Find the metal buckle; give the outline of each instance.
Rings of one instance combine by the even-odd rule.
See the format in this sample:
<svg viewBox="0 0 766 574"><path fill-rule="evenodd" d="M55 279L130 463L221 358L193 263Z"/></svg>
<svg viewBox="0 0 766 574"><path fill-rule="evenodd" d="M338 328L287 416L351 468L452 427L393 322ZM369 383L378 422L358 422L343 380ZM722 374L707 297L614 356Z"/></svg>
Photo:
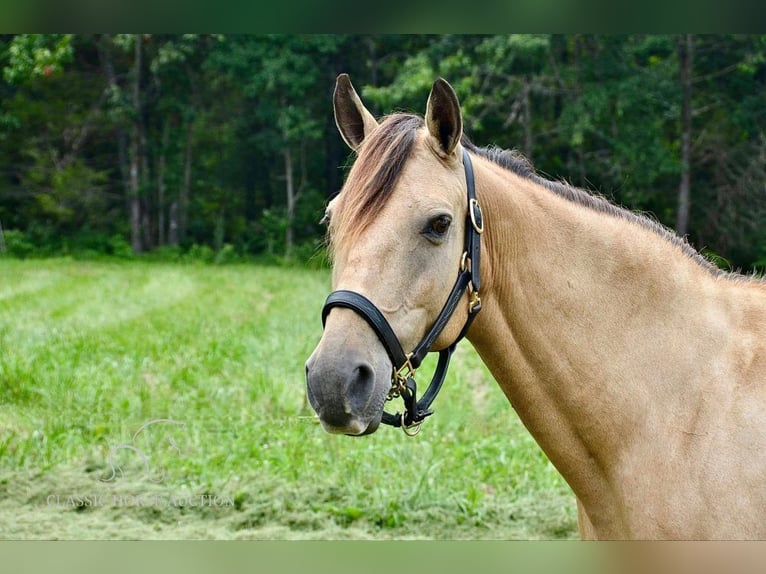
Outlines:
<svg viewBox="0 0 766 574"><path fill-rule="evenodd" d="M481 309L481 299L479 295L479 292L472 289L470 294L469 307L469 314L476 312Z"/></svg>
<svg viewBox="0 0 766 574"><path fill-rule="evenodd" d="M387 400L391 400L399 397L404 390L408 378L414 377L416 370L412 365L410 360L412 356L412 353L407 354L405 363L398 369L394 370L392 378L392 386L387 396Z"/></svg>
<svg viewBox="0 0 766 574"><path fill-rule="evenodd" d="M422 420L407 427L404 423L404 418L405 414L403 413L400 415L401 419L401 426L403 433L409 437L414 437L420 432L423 421ZM413 428L415 430L409 430Z"/></svg>
<svg viewBox="0 0 766 574"><path fill-rule="evenodd" d="M467 271L468 267L468 261L470 260L469 256L468 251L464 251L463 255L462 255L459 268L461 272L463 272Z"/></svg>
<svg viewBox="0 0 766 574"><path fill-rule="evenodd" d="M478 202L475 198L471 198L469 202L469 213L472 224L474 229L477 234L481 235L484 230L483 213L480 206ZM477 223L477 212L478 214L478 221Z"/></svg>
<svg viewBox="0 0 766 574"><path fill-rule="evenodd" d="M406 385L409 378L413 378L417 369L413 367L411 362L412 352L406 355L406 361L399 369L395 369L392 378L392 386L389 392L386 401L400 397L407 389ZM400 425L404 433L409 437L413 437L419 433L422 420L408 426L405 423L406 411L400 414Z"/></svg>

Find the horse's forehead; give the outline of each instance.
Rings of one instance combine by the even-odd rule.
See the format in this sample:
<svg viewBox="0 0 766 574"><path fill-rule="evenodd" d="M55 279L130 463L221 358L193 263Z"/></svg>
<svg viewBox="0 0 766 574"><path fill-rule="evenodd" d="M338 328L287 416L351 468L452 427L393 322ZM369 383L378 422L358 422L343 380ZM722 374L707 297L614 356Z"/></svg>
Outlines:
<svg viewBox="0 0 766 574"><path fill-rule="evenodd" d="M425 199L432 198L442 202L460 199L462 192L462 171L456 161L448 161L439 157L432 145L426 129L422 128L418 132L415 143L395 187L391 199L395 201L405 201L409 198L418 197Z"/></svg>
<svg viewBox="0 0 766 574"><path fill-rule="evenodd" d="M388 241L395 245L406 240L406 234L423 222L424 218L432 217L446 212L456 218L460 217L457 211L464 205L465 187L464 175L461 166L452 165L437 157L425 143L419 141L412 149L392 191L378 214L359 238L360 245L364 243L378 247Z"/></svg>
<svg viewBox="0 0 766 574"><path fill-rule="evenodd" d="M386 233L407 233L414 219L421 219L440 210L457 218L465 193L465 182L461 163L455 158L441 159L430 144L427 131L423 127L415 132L405 155L399 150L377 157L379 141L373 140L367 151L375 155L366 155L363 148L340 194L328 205L331 244L336 264L351 252L358 252L355 246L368 241L368 237ZM379 246L382 240L372 242Z"/></svg>

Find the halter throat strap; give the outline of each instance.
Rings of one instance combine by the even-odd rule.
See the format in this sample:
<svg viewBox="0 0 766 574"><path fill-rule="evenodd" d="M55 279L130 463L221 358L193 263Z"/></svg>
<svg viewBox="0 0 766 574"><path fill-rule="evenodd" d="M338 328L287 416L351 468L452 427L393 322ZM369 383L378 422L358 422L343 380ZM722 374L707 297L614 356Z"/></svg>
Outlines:
<svg viewBox="0 0 766 574"><path fill-rule="evenodd" d="M459 341L465 336L477 313L481 310L480 289L480 260L481 250L480 237L484 228L482 212L476 197L473 169L469 154L463 148L463 158L468 200L465 227L464 248L456 281L442 309L428 332L409 354L405 353L394 331L383 314L369 299L354 291L336 290L329 295L322 310L323 327L331 309L335 307L344 307L352 310L362 317L374 331L383 345L393 365L392 386L388 398L403 397L406 412L393 415L383 412L382 423L400 427L409 435L408 429L418 428L423 420L433 412L429 407L437 395L446 376L451 356ZM421 399L417 401L416 394L417 390L414 377L416 371L448 323L466 291L469 295L468 317L457 339L448 347L439 352L439 361L429 386Z"/></svg>

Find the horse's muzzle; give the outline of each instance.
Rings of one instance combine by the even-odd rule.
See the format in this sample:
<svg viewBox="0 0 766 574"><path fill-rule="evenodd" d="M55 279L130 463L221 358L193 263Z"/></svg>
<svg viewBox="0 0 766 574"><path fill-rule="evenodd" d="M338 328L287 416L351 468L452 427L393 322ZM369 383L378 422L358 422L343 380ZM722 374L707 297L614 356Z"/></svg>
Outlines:
<svg viewBox="0 0 766 574"><path fill-rule="evenodd" d="M366 361L360 360L355 361L331 359L325 360L315 352L306 363L306 372L307 394L309 402L317 414L325 430L331 433L358 436L374 432L380 424L385 396L381 394L376 384L376 375L374 367Z"/></svg>

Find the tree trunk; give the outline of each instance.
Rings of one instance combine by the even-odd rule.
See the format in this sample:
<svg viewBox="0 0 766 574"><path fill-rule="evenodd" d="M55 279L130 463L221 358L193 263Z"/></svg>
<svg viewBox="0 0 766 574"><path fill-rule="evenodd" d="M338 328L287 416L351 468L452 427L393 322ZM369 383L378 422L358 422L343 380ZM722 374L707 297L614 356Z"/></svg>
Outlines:
<svg viewBox="0 0 766 574"><path fill-rule="evenodd" d="M164 120L161 144L159 155L157 173L157 244L162 247L165 243L165 182L166 154L169 138L169 122Z"/></svg>
<svg viewBox="0 0 766 574"><path fill-rule="evenodd" d="M285 166L286 188L287 220L285 240L285 256L288 257L292 254L293 240L293 226L295 206L295 193L293 177L293 161L291 151L289 147L285 147L283 151Z"/></svg>
<svg viewBox="0 0 766 574"><path fill-rule="evenodd" d="M178 201L173 201L170 206L169 211L168 236L168 245L175 247L179 245L179 235L178 230L179 226L178 219L179 219L178 212Z"/></svg>
<svg viewBox="0 0 766 574"><path fill-rule="evenodd" d="M185 146L183 180L180 192L178 206L178 239L182 241L186 238L188 219L188 212L190 200L190 194L192 171L193 147L193 120L190 118L187 125L186 142Z"/></svg>
<svg viewBox="0 0 766 574"><path fill-rule="evenodd" d="M529 76L525 75L523 78L523 92L522 96L523 100L522 111L523 117L524 139L524 153L527 159L531 162L533 162L533 156L532 158L533 148L532 115L531 112L531 81Z"/></svg>
<svg viewBox="0 0 766 574"><path fill-rule="evenodd" d="M134 36L135 41L134 52L134 64L132 90L133 116L130 146L130 180L129 201L130 211L131 245L134 253L141 253L143 249L141 226L140 181L140 169L141 155L140 151L141 139L141 131L140 116L141 112L140 89L140 80L142 60L142 37L139 33Z"/></svg>
<svg viewBox="0 0 766 574"><path fill-rule="evenodd" d="M572 60L575 73L574 76L575 80L573 101L583 96L581 64L583 47L579 36L575 35L572 48ZM576 162L579 179L579 185L585 187L587 184L587 180L585 162L585 141L584 134L576 144Z"/></svg>
<svg viewBox="0 0 766 574"><path fill-rule="evenodd" d="M341 188L343 182L341 169L338 167L342 165L346 155L342 146L340 137L336 136L337 130L332 114L327 114L328 118L326 121L328 126L327 132L336 137L328 137L324 138L325 145L327 150L326 154L325 175L327 183L326 190L326 195L328 199L336 194Z"/></svg>
<svg viewBox="0 0 766 574"><path fill-rule="evenodd" d="M376 46L376 39L371 36L366 36L365 43L367 44L369 68L370 68L370 85L374 87L378 87L378 66Z"/></svg>
<svg viewBox="0 0 766 574"><path fill-rule="evenodd" d="M150 216L152 211L148 196L147 198L146 196L141 204L141 219L142 241L142 247L145 251L149 251L153 248L152 225Z"/></svg>
<svg viewBox="0 0 766 574"><path fill-rule="evenodd" d="M213 247L216 254L222 250L225 243L225 214L222 207L215 218L215 222L213 238Z"/></svg>
<svg viewBox="0 0 766 574"><path fill-rule="evenodd" d="M693 34L685 34L679 38L678 49L680 81L682 90L681 135L681 178L678 193L678 203L676 225L676 232L683 237L688 231L690 207L691 149L692 123L692 82L694 39Z"/></svg>
<svg viewBox="0 0 766 574"><path fill-rule="evenodd" d="M118 160L123 187L127 201L126 206L129 213L131 212L131 192L130 169L128 157L128 136L124 125L121 122L117 129L117 140ZM120 92L120 88L112 61L110 50L110 36L105 34L101 37L101 41L97 43L98 54L110 89L116 94Z"/></svg>
<svg viewBox="0 0 766 574"><path fill-rule="evenodd" d="M138 116L140 141L139 142L140 157L139 188L142 193L142 232L143 250L148 251L154 248L154 240L156 236L153 227L152 215L154 212L154 195L149 192L149 149L143 115Z"/></svg>

